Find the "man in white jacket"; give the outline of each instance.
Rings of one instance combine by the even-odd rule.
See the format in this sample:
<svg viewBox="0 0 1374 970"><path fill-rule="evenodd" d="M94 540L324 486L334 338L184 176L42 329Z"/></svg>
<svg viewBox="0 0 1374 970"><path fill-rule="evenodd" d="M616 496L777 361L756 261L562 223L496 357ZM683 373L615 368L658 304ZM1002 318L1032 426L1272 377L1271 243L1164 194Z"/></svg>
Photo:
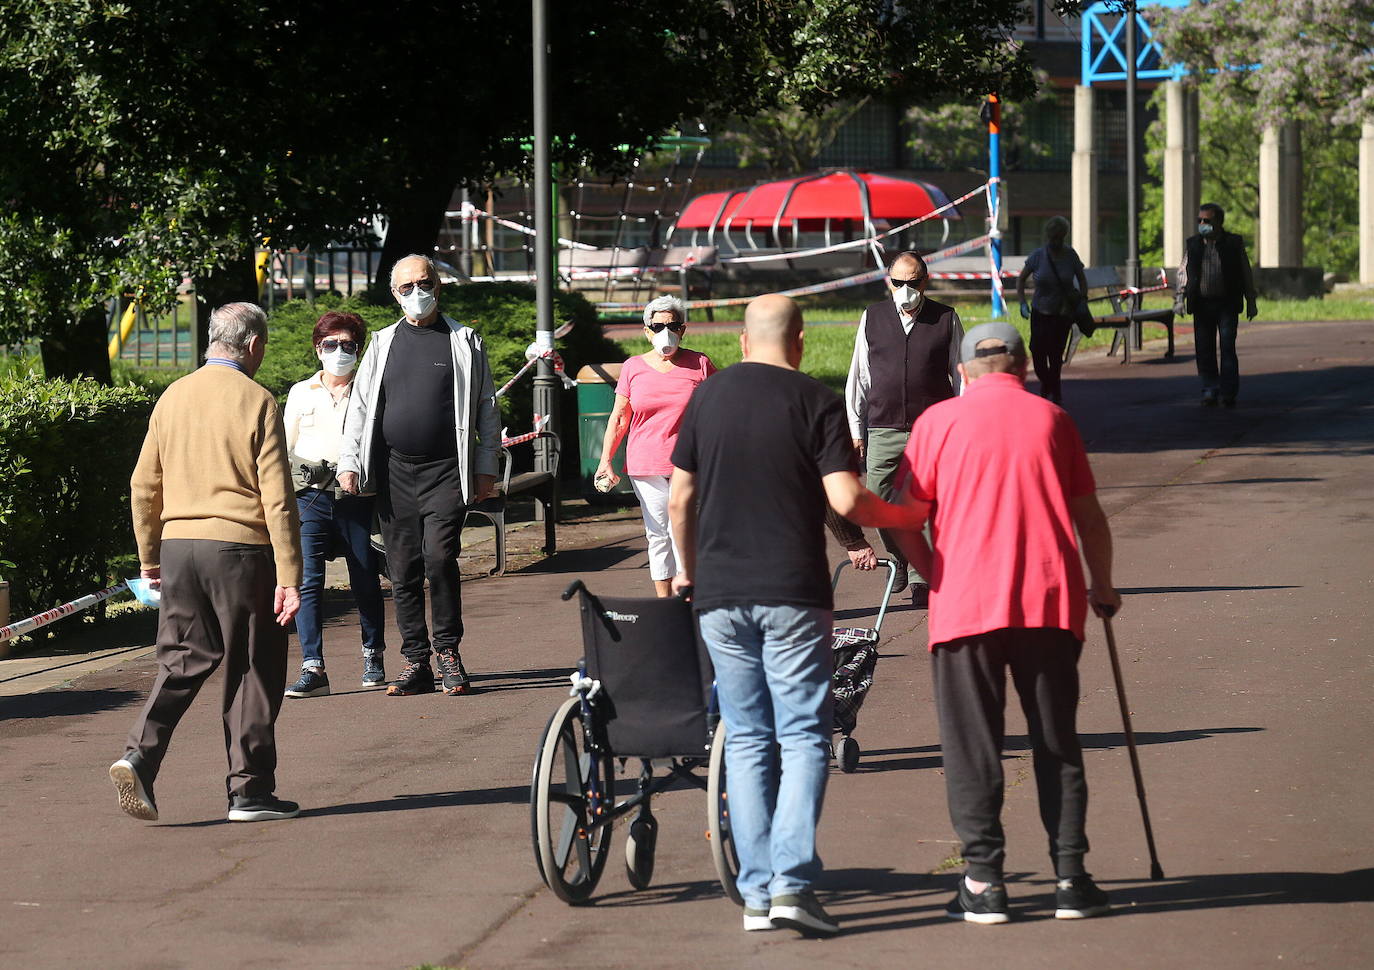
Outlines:
<svg viewBox="0 0 1374 970"><path fill-rule="evenodd" d="M463 635L458 559L465 508L492 494L499 462L500 422L489 364L481 337L438 311L439 273L429 258L413 254L398 261L391 271L391 291L406 316L374 335L359 367L340 450L339 483L349 493L375 492L405 665L386 693L398 697L435 691L435 678L430 663L431 647L438 660L445 694L468 694L471 685L458 649ZM424 588L427 579L430 587L431 632L426 623Z"/></svg>

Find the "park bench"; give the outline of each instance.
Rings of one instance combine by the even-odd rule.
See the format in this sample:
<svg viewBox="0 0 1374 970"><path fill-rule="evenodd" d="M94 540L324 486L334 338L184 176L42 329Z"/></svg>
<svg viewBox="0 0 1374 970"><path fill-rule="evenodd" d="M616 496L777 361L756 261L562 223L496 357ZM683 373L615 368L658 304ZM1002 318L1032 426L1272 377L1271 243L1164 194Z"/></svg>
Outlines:
<svg viewBox="0 0 1374 970"><path fill-rule="evenodd" d="M1123 363L1130 363L1132 349L1140 350L1143 344L1143 323L1158 323L1166 328L1168 339L1166 358L1174 355L1174 313L1173 309L1141 310L1142 293L1127 293L1116 267L1088 267L1084 272L1090 306L1105 300L1109 302L1110 312L1099 315L1094 313L1095 328L1113 328L1113 340L1107 356L1114 356L1119 345L1123 350ZM1071 360L1083 335L1076 324L1072 329L1064 361L1066 366ZM1160 283L1167 287L1167 276L1160 270Z"/></svg>
<svg viewBox="0 0 1374 970"><path fill-rule="evenodd" d="M556 527L558 499L558 472L560 449L558 436L551 431L540 431L534 440L545 439L552 443L552 467L548 470L536 470L512 474L512 448L502 446L501 464L495 493L487 499L468 508L467 515L478 515L487 519L494 529L496 556L496 562L489 575L503 575L506 567L505 511L508 499L517 495L528 494L542 506L545 537L542 552L551 556L556 550Z"/></svg>

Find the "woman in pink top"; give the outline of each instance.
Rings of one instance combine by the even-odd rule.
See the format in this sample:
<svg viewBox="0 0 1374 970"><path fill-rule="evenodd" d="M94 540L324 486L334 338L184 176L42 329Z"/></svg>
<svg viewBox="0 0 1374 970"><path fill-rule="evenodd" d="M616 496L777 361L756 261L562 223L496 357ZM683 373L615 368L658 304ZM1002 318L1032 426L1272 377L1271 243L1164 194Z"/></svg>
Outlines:
<svg viewBox="0 0 1374 970"><path fill-rule="evenodd" d="M620 480L611 465L613 456L627 433L626 470L642 509L648 543L650 573L659 597L671 596L670 581L677 571L677 559L668 519L669 479L673 470L671 457L684 411L695 387L717 370L706 355L679 347L686 330L685 305L675 297L659 297L645 306L645 336L654 345L650 351L626 360L617 383L615 402L604 438L602 456L596 475L597 483L608 482L607 489Z"/></svg>

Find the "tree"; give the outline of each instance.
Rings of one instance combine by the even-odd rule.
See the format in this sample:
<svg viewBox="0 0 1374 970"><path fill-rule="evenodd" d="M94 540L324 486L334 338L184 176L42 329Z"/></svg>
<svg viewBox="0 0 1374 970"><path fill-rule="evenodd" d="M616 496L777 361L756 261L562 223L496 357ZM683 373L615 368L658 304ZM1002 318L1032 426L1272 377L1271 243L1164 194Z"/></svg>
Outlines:
<svg viewBox="0 0 1374 970"><path fill-rule="evenodd" d="M1180 8L1149 8L1142 11L1152 22L1166 58L1187 65L1199 82L1214 87L1219 97L1231 105L1252 108L1262 126L1289 120L1349 124L1374 116L1374 90L1369 83L1374 63L1374 3L1369 0L1203 0Z"/></svg>

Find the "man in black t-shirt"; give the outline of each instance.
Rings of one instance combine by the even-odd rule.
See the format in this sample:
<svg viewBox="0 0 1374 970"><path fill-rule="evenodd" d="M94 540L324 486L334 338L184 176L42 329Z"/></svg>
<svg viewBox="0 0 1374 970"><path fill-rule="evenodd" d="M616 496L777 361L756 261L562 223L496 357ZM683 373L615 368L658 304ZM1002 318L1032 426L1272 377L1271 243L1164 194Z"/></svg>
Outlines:
<svg viewBox="0 0 1374 970"><path fill-rule="evenodd" d="M685 412L673 456L670 515L679 546L681 571L673 582L675 591L691 590L702 634L714 662L726 741L732 833L741 866L737 885L745 901L744 929L763 930L781 924L815 936L839 931L811 890L823 867L814 846L828 770L832 709L830 636L834 613L823 528L827 504L857 525L913 528L913 511L886 503L861 485L842 401L821 383L798 372L803 347L802 314L789 298L770 294L748 304L741 343L745 361L713 376L696 390Z"/></svg>

